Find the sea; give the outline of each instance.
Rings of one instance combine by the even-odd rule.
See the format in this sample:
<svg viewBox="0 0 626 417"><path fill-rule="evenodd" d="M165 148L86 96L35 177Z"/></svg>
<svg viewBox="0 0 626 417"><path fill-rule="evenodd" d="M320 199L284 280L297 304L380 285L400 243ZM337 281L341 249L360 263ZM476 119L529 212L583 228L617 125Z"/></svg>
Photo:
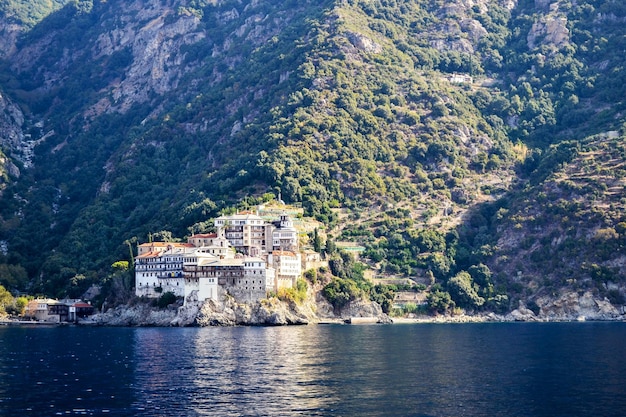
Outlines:
<svg viewBox="0 0 626 417"><path fill-rule="evenodd" d="M421 416L547 416L626 416L626 323L585 323L510 323L346 325L318 325L279 327L148 328L0 326L0 416Z"/></svg>

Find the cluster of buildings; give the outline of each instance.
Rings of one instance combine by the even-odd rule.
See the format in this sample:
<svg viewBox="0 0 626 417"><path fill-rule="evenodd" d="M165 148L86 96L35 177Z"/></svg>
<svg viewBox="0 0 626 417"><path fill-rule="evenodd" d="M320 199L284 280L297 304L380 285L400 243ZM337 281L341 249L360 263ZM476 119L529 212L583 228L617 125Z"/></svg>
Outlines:
<svg viewBox="0 0 626 417"><path fill-rule="evenodd" d="M209 234L193 234L186 243L164 242L152 242L140 244L135 262L135 292L137 296L156 298L168 291L184 299L185 304L192 302L200 302L210 299L217 300L221 292L226 292L242 303L266 298L268 292L295 286L308 262L320 261L313 254L306 254L304 266L298 243L298 233L290 216L284 213L275 221L267 221L254 212L243 212L219 217L213 221L217 232Z"/></svg>
<svg viewBox="0 0 626 417"><path fill-rule="evenodd" d="M56 323L67 322L75 322L79 319L83 319L95 313L92 305L81 300L73 299L56 300L54 299L34 299L29 301L24 312L24 318L44 322Z"/></svg>

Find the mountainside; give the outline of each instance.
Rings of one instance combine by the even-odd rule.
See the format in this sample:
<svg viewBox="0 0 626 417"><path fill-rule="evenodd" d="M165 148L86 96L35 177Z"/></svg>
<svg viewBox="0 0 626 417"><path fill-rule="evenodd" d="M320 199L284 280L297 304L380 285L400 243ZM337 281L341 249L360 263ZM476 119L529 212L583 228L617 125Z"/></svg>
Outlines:
<svg viewBox="0 0 626 417"><path fill-rule="evenodd" d="M468 0L272 2L215 0L92 0L43 4L14 1L0 11L0 36L5 40L0 68L0 145L0 234L3 272L0 284L33 292L80 294L89 284L104 282L114 261L129 258L129 247L155 233L178 236L211 229L209 219L230 206L248 207L272 196L303 206L306 214L325 223L330 240L354 241L366 248L362 261L379 277L410 278L427 286L431 295L441 301L441 312L451 308L445 293L462 309L507 311L516 308L520 299L538 311L566 291L590 291L620 307L626 295L624 145L624 27L626 8L619 0L556 1ZM21 32L19 39L5 34Z"/></svg>

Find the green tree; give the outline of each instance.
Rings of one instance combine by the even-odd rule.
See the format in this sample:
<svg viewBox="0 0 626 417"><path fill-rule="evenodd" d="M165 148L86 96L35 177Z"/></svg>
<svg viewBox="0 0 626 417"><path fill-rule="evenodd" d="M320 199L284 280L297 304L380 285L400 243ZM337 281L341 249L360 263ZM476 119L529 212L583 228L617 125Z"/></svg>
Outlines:
<svg viewBox="0 0 626 417"><path fill-rule="evenodd" d="M4 264L0 264L0 285L6 286L4 288L19 289L23 289L26 285L28 281L28 276L26 270L22 266L18 265Z"/></svg>
<svg viewBox="0 0 626 417"><path fill-rule="evenodd" d="M483 305L485 301L481 296L479 296L473 284L472 276L467 271L462 271L458 273L448 281L447 286L449 292L453 300L461 307L475 308Z"/></svg>
<svg viewBox="0 0 626 417"><path fill-rule="evenodd" d="M490 284L492 275L491 271L488 266L481 263L477 265L472 265L468 270L468 271L475 283L482 287Z"/></svg>
<svg viewBox="0 0 626 417"><path fill-rule="evenodd" d="M450 294L442 289L437 284L430 291L426 298L428 305L429 310L433 313L443 314L448 312L454 308L455 304L450 295Z"/></svg>
<svg viewBox="0 0 626 417"><path fill-rule="evenodd" d="M114 271L118 271L125 272L129 270L129 262L127 261L115 261L111 266Z"/></svg>
<svg viewBox="0 0 626 417"><path fill-rule="evenodd" d="M333 280L323 288L322 293L327 300L332 304L335 309L340 309L352 301L360 297L363 294L354 281L347 279L333 278Z"/></svg>
<svg viewBox="0 0 626 417"><path fill-rule="evenodd" d="M336 252L337 248L335 242L329 237L327 237L326 244L325 252L329 255L331 255Z"/></svg>
<svg viewBox="0 0 626 417"><path fill-rule="evenodd" d="M312 240L313 248L316 252L321 253L322 247L322 241L318 228L315 228L313 232L313 238Z"/></svg>
<svg viewBox="0 0 626 417"><path fill-rule="evenodd" d="M29 301L27 297L22 296L15 298L15 309L17 314L19 315L23 315L27 305Z"/></svg>
<svg viewBox="0 0 626 417"><path fill-rule="evenodd" d="M14 298L9 291L8 291L2 286L0 286L0 314L5 314L7 311L7 309L14 305Z"/></svg>

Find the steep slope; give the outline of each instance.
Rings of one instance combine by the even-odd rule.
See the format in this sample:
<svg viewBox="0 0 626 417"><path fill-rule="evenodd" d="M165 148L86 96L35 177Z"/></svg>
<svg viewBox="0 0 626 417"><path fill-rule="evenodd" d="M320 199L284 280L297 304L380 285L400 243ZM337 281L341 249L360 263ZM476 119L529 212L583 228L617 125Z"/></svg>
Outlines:
<svg viewBox="0 0 626 417"><path fill-rule="evenodd" d="M533 300L547 291L541 288L572 289L561 277L575 270L582 282L609 267L617 286L593 289L601 297L610 290L615 303L623 293L620 244L602 259L587 237L612 227L618 243L621 233L619 170L625 156L612 148L613 134L583 139L598 132L619 130L624 119L618 79L624 79L622 56L616 52L623 37L624 10L616 0L579 2L507 1L337 1L309 2L109 0L72 2L37 25L19 41L2 71L4 89L24 110L37 145L33 164L2 196L0 239L7 241L5 264L27 268L33 291L79 294L86 285L103 280L113 260L129 258L128 246L159 230L179 236L211 227L206 221L228 206L254 204L267 192L304 207L306 214L325 222L333 239L352 240L366 247L365 260L376 275L407 277L428 284L434 280L433 294L448 290L459 307L509 310L509 300ZM586 178L590 168L577 162L586 151L606 160L614 178L601 197L613 211L600 217L587 217L594 200L565 193L561 183ZM560 229L545 228L534 233L526 213L553 225L555 208L525 202L543 201L543 194L577 204L576 212L586 220ZM550 266L554 271L547 275L540 256L552 257L550 236L572 229L577 230L575 249ZM543 278L550 285L536 285Z"/></svg>
<svg viewBox="0 0 626 417"><path fill-rule="evenodd" d="M25 265L30 273L45 279L36 285L49 291L64 288L70 279L82 272L107 268L111 260L128 254L124 240L136 236L145 239L148 232L167 228L182 236L188 227L216 213L218 208L207 196L232 202L257 189L241 190L251 183L259 151L273 147L263 138L273 116L270 110L294 91L298 78L292 74L305 57L306 39L317 17L324 11L325 4L310 4L273 6L267 3L207 5L205 10L186 8L179 4L163 5L157 1L132 3L114 2L72 5L51 16L28 35L12 62L17 87L12 93L28 103L30 111L46 116L45 131L52 132L39 147L34 169L13 191L15 197L2 209L5 221L4 237L11 237L10 262ZM34 247L28 238L40 230L50 230ZM43 263L48 252L54 248L56 253ZM98 280L93 271L86 281Z"/></svg>
<svg viewBox="0 0 626 417"><path fill-rule="evenodd" d="M14 53L18 36L26 30L31 28L51 13L56 10L60 9L69 0L33 0L25 2L17 0L7 0L0 4L0 58L4 58Z"/></svg>
<svg viewBox="0 0 626 417"><path fill-rule="evenodd" d="M605 298L617 305L623 305L626 273L626 204L625 137L616 132L591 137L582 141L560 143L549 150L540 165L533 173L527 187L500 202L500 207L491 219L494 255L486 262L497 276L498 282L507 286L508 293L516 299L527 300L531 305L544 304L569 292L581 294L589 290L601 299Z"/></svg>
<svg viewBox="0 0 626 417"><path fill-rule="evenodd" d="M623 225L625 191L623 181L624 145L623 58L618 51L623 40L626 11L621 2L607 1L570 2L566 1L548 2L520 2L511 19L512 39L505 49L509 102L495 113L510 126L510 136L522 138L531 148L519 172L518 185L499 201L476 209L459 231L461 237L457 251L465 255L457 259L457 267L466 269L471 263L484 262L491 268L493 285L505 288L514 308L519 300L525 301L543 315L560 314L562 300L588 292L599 302L607 299L619 306L624 304L625 285Z"/></svg>

